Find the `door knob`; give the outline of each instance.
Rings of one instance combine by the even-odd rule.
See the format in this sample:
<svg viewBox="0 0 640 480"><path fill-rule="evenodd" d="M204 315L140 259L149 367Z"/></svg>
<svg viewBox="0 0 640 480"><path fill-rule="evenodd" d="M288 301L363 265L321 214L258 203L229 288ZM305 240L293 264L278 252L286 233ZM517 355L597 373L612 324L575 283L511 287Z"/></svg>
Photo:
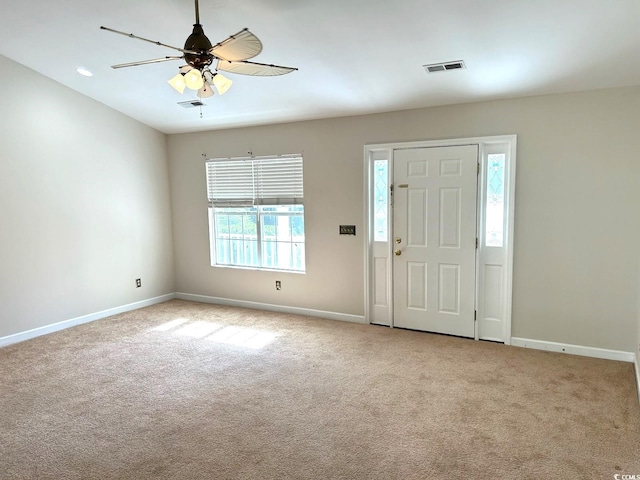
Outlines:
<svg viewBox="0 0 640 480"><path fill-rule="evenodd" d="M403 252L399 249L396 249L394 252L394 253L396 256L400 256L402 253Z"/></svg>

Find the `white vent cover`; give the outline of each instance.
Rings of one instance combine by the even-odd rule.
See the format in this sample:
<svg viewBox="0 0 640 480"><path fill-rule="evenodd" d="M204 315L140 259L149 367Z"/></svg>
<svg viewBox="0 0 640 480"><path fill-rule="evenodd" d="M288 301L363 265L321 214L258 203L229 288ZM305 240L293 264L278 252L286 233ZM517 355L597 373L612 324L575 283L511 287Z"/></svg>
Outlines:
<svg viewBox="0 0 640 480"><path fill-rule="evenodd" d="M423 65L424 68L427 73L433 73L446 71L457 70L466 68L464 62L461 60L457 61L453 61L444 63L442 63Z"/></svg>
<svg viewBox="0 0 640 480"><path fill-rule="evenodd" d="M206 106L201 100L196 99L194 100L185 101L181 102L178 102L178 106L179 105L185 108L190 108Z"/></svg>

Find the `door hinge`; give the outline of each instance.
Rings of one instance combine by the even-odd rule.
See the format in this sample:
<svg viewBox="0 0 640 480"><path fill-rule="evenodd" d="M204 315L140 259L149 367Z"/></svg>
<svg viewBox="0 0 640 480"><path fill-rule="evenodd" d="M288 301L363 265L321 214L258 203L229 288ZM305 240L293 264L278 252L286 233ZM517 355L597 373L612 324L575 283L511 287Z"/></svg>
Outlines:
<svg viewBox="0 0 640 480"><path fill-rule="evenodd" d="M479 176L480 172L480 163L478 160L477 165L477 173Z"/></svg>
<svg viewBox="0 0 640 480"><path fill-rule="evenodd" d="M475 244L475 248L478 249L479 244L478 239L476 236Z"/></svg>
<svg viewBox="0 0 640 480"><path fill-rule="evenodd" d="M474 310L474 321L477 321L477 311Z"/></svg>

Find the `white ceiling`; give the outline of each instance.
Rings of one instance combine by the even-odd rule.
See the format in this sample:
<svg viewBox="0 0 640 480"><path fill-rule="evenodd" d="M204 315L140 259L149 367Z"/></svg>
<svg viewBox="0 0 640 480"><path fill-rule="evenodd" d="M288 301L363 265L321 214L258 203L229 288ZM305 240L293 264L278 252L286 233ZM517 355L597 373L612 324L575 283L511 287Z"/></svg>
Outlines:
<svg viewBox="0 0 640 480"><path fill-rule="evenodd" d="M102 25L182 48L194 22L194 0L22 0L1 0L0 53L98 101L163 132L176 133L390 111L501 98L636 85L640 85L640 0L200 0L200 21L213 44L246 27L262 40L265 49L252 61L298 67L299 71L277 77L255 77L227 74L235 83L225 95L206 98L201 119L198 109L183 109L177 102L195 98L193 94L178 95L166 82L184 62L178 61L114 70L109 65L177 54L172 50L98 29ZM427 75L422 65L463 59L467 69ZM95 75L87 79L74 71L80 66L90 69Z"/></svg>

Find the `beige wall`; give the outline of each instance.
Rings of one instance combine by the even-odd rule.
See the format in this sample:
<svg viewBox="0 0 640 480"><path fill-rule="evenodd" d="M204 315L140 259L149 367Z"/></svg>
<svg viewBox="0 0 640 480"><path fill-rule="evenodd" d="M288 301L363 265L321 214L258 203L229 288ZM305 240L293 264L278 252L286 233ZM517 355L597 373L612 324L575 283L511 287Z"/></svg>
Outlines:
<svg viewBox="0 0 640 480"><path fill-rule="evenodd" d="M17 333L173 292L173 253L165 136L0 55L0 70L6 80L0 90L0 220L0 338ZM134 278L142 278L143 288L135 289Z"/></svg>
<svg viewBox="0 0 640 480"><path fill-rule="evenodd" d="M636 352L640 343L639 266L640 222L636 209L640 201L640 87L460 105L367 116L168 136L168 157L165 136L1 56L0 67L7 78L20 78L20 82L8 82L0 92L0 185L0 265L0 337L176 291L357 315L364 314L364 169L363 150L364 144L505 134L518 134L518 162L514 269L513 336ZM202 153L210 157L243 156L250 151L257 155L304 153L307 249L306 275L213 268L209 266L205 179ZM358 237L339 237L338 224L357 224ZM142 277L144 288L134 289L133 279ZM276 278L284 283L281 292L274 289Z"/></svg>
<svg viewBox="0 0 640 480"><path fill-rule="evenodd" d="M639 286L637 299L638 301L638 315L637 336L635 348L636 362L636 373L638 381L638 392L640 397L640 284ZM639 275L640 277L640 270Z"/></svg>
<svg viewBox="0 0 640 480"><path fill-rule="evenodd" d="M176 288L180 292L307 308L357 315L364 315L364 171L363 150L364 144L507 134L518 134L513 310L513 336L534 339L628 351L635 351L638 326L638 247L640 243L640 222L637 207L640 203L640 87L459 105L365 116L168 136L176 267ZM203 152L209 157L245 156L250 150L255 155L303 153L305 162L305 212L307 248L307 273L302 275L215 268L209 266L207 213ZM357 224L358 237L339 237L338 224ZM274 280L283 280L283 290L275 291Z"/></svg>

